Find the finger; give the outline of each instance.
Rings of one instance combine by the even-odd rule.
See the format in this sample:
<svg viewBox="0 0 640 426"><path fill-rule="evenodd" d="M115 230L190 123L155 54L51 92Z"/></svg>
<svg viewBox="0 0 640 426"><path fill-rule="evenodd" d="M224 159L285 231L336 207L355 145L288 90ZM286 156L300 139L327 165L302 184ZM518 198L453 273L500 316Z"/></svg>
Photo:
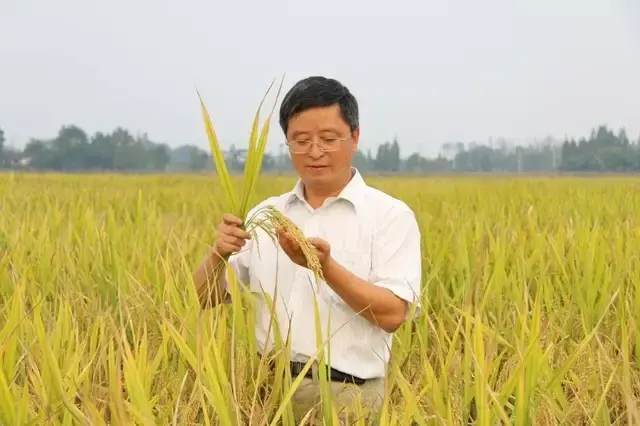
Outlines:
<svg viewBox="0 0 640 426"><path fill-rule="evenodd" d="M235 245L243 247L246 243L246 239L240 238L233 235L223 234L220 235L220 240L226 242L226 243Z"/></svg>
<svg viewBox="0 0 640 426"><path fill-rule="evenodd" d="M279 243L280 242L286 241L286 238L284 230L281 228L277 228L275 234L278 239Z"/></svg>
<svg viewBox="0 0 640 426"><path fill-rule="evenodd" d="M236 237L242 239L251 239L251 235L245 230L241 228L234 226L223 224L219 227L220 234L228 235Z"/></svg>
<svg viewBox="0 0 640 426"><path fill-rule="evenodd" d="M296 250L299 248L299 244L297 242L290 233L286 232L284 234L284 238L286 239L287 243L292 250Z"/></svg>
<svg viewBox="0 0 640 426"><path fill-rule="evenodd" d="M325 248L327 244L326 243L325 241L319 238L318 238L313 237L308 239L308 242L312 245L317 248Z"/></svg>
<svg viewBox="0 0 640 426"><path fill-rule="evenodd" d="M231 214L227 213L225 213L222 219L223 223L227 224L228 225L232 225L241 226L243 223L241 219Z"/></svg>
<svg viewBox="0 0 640 426"><path fill-rule="evenodd" d="M224 254L228 254L240 251L242 247L235 244L231 244L224 241L219 241L218 244L218 252L224 255Z"/></svg>
<svg viewBox="0 0 640 426"><path fill-rule="evenodd" d="M284 233L278 233L277 235L279 244L284 248L288 246L288 241L284 235Z"/></svg>
<svg viewBox="0 0 640 426"><path fill-rule="evenodd" d="M234 249L238 250L242 249L245 245L246 244L244 240L239 240L235 239L237 240L220 240L220 244L224 244L227 246L233 247Z"/></svg>
<svg viewBox="0 0 640 426"><path fill-rule="evenodd" d="M316 237L312 237L307 239L308 242L313 245L316 246L320 244L319 239L315 238Z"/></svg>
<svg viewBox="0 0 640 426"><path fill-rule="evenodd" d="M243 239L251 239L251 234L245 230L241 228L233 226L228 226L226 232L224 232L228 235L230 235Z"/></svg>
<svg viewBox="0 0 640 426"><path fill-rule="evenodd" d="M329 253L330 249L330 247L328 243L324 240L319 238L309 238L308 240L311 245L318 251L324 254Z"/></svg>
<svg viewBox="0 0 640 426"><path fill-rule="evenodd" d="M286 238L285 234L280 234L279 237L279 243L283 250L288 253L293 253L294 251L292 247L291 242Z"/></svg>

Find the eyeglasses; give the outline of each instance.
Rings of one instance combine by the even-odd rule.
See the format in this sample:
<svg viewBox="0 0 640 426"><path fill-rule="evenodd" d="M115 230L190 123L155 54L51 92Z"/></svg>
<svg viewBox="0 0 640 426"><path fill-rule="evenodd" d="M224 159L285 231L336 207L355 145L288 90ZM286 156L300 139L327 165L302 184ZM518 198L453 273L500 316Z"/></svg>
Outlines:
<svg viewBox="0 0 640 426"><path fill-rule="evenodd" d="M351 134L341 138L330 136L324 136L319 138L319 141L315 142L307 138L303 138L287 141L291 153L296 154L304 154L309 153L314 142L322 152L333 152L340 148L341 142L349 138Z"/></svg>

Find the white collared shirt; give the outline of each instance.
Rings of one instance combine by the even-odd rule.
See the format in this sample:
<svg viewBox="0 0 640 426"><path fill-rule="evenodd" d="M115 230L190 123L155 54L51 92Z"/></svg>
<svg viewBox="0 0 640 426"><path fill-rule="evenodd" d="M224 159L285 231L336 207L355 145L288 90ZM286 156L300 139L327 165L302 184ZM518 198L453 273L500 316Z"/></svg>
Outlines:
<svg viewBox="0 0 640 426"><path fill-rule="evenodd" d="M305 201L300 180L291 192L266 199L249 213L250 218L258 208L272 204L299 227L307 237L320 237L331 245L331 256L341 265L359 277L375 285L387 288L404 300L417 304L416 315L420 308L421 272L420 232L414 213L405 203L367 185L358 171L354 169L355 175L339 196L327 199L321 207L315 210ZM324 341L326 342L328 318L330 313L330 363L333 368L365 379L385 376L392 340L392 336L354 311L324 282L317 284L312 272L292 262L279 246L274 245L265 232L259 231L257 251L254 239L248 241L242 251L230 257L229 264L238 279L256 293L266 292L275 302L281 336L284 341L291 332L291 359L305 362L318 351L313 297L317 297ZM259 351L269 351L273 348L274 331L270 328L270 311L262 296L258 294L256 300L256 336ZM277 278L277 298L274 296Z"/></svg>

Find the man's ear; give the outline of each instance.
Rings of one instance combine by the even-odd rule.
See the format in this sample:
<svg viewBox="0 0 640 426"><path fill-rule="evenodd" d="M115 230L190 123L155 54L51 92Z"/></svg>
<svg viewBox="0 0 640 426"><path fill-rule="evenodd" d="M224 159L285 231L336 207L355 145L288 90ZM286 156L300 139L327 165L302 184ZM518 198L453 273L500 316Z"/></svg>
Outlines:
<svg viewBox="0 0 640 426"><path fill-rule="evenodd" d="M361 129L357 128L352 132L352 152L357 152L358 150L358 146L360 134L360 130Z"/></svg>

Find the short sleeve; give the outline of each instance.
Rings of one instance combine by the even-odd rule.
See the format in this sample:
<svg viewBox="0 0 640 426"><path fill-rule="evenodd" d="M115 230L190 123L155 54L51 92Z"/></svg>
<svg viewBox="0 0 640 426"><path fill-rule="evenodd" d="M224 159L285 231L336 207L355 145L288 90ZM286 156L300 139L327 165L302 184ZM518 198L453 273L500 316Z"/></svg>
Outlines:
<svg viewBox="0 0 640 426"><path fill-rule="evenodd" d="M422 267L421 244L421 234L415 215L407 206L403 208L395 208L385 215L380 227L376 230L372 250L372 271L370 281L375 285L388 289L403 300L416 305L415 316L419 315L421 306L420 300L421 296Z"/></svg>

